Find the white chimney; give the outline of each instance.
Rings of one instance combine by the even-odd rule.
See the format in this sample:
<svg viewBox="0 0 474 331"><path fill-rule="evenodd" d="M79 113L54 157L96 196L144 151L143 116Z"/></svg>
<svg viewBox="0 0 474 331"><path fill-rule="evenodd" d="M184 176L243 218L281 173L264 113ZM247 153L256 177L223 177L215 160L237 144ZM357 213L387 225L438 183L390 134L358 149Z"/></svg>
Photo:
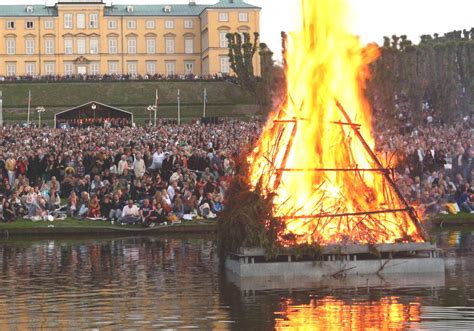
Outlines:
<svg viewBox="0 0 474 331"><path fill-rule="evenodd" d="M196 1L194 0L189 0L189 5L192 6L196 5Z"/></svg>

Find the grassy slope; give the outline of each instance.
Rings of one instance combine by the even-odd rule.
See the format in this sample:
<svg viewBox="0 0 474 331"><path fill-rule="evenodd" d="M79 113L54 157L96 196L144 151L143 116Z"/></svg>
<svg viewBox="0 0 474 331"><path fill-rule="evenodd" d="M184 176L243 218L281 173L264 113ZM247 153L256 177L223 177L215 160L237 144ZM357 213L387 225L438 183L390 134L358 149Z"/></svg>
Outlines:
<svg viewBox="0 0 474 331"><path fill-rule="evenodd" d="M433 224L440 225L440 224L447 225L474 225L474 214L464 213L465 212L454 215L451 214L447 215L439 215L430 220Z"/></svg>
<svg viewBox="0 0 474 331"><path fill-rule="evenodd" d="M64 83L0 83L0 88L3 92L4 117L5 121L26 121L28 96L28 90L32 91L32 108L42 105L48 110L41 116L46 122L51 123L54 113L92 101L96 101L122 108L133 112L137 123L142 123L150 117L145 107L154 103L155 89L159 89L159 118L175 118L177 111L177 90L179 89L181 93L182 116L184 120L201 117L202 113L203 88L207 88L208 98L207 116L232 117L244 117L255 113L254 100L250 94L234 84L226 82L68 82ZM37 120L37 115L33 110L31 120Z"/></svg>
<svg viewBox="0 0 474 331"><path fill-rule="evenodd" d="M127 225L123 226L104 221L79 220L68 218L61 221L60 220L51 222L47 221L43 221L33 222L29 220L21 219L11 223L0 223L0 236L19 235L44 235L53 234L76 235L82 234L89 235L114 234L118 234L167 233L206 233L215 231L216 221L208 220L195 220L167 226L157 226L151 229L145 228L141 225Z"/></svg>

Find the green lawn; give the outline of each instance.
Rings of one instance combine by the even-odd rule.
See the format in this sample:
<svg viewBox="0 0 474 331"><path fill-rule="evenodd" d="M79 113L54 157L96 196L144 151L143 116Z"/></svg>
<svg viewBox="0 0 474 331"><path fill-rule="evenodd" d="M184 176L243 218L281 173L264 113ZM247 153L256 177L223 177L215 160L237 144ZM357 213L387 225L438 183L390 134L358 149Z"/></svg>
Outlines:
<svg viewBox="0 0 474 331"><path fill-rule="evenodd" d="M158 117L166 119L177 118L177 91L180 90L181 110L182 121L187 122L203 116L203 91L207 88L208 102L206 116L240 118L245 119L250 116L258 115L260 109L255 106L255 100L250 93L236 85L228 82L213 81L205 82L171 82L70 82L46 83L42 82L30 83L0 83L0 89L3 93L3 103L4 119L6 123L19 122L26 122L27 117L28 91L31 90L32 96L30 120L37 122L38 118L35 108L43 105L47 110L42 115L43 123L52 124L55 113L92 101L99 102L121 108L134 113L135 123L142 124L149 119L149 113L146 109L148 105L154 104L156 88L159 92L159 106Z"/></svg>
<svg viewBox="0 0 474 331"><path fill-rule="evenodd" d="M0 230L11 229L22 229L43 228L47 228L53 226L56 228L88 228L92 229L97 228L104 228L137 229L144 229L143 225L126 225L122 226L116 223L111 225L111 222L103 221L80 220L72 218L67 218L64 220L57 220L52 222L46 221L39 221L35 222L25 219L19 219L11 223L0 223ZM215 224L217 221L201 220L182 222L181 224L171 225L169 226L189 226L204 225Z"/></svg>
<svg viewBox="0 0 474 331"><path fill-rule="evenodd" d="M459 213L456 215L451 214L445 215L439 215L429 220L429 222L430 222L435 225L444 227L445 226L455 226L474 225L474 214L465 213L463 212L464 213Z"/></svg>
<svg viewBox="0 0 474 331"><path fill-rule="evenodd" d="M159 90L159 105L171 105L176 103L178 89L180 90L181 104L195 105L202 104L204 87L207 89L208 103L212 105L254 104L255 102L250 94L235 84L224 82L174 82L75 82L41 83L0 83L0 88L3 92L3 107L8 108L27 107L28 91L32 91L32 106L43 106L47 108L59 107L64 108L80 105L93 100L116 106L146 106L154 103L155 97L155 89Z"/></svg>

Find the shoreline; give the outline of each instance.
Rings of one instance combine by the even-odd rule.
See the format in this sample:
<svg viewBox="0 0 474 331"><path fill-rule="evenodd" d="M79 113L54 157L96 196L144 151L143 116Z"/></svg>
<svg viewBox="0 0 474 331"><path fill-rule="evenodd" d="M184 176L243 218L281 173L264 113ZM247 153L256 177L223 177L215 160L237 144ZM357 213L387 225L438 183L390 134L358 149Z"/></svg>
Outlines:
<svg viewBox="0 0 474 331"><path fill-rule="evenodd" d="M196 221L164 226L156 226L152 228L145 228L141 226L121 226L99 221L76 221L70 220L49 222L45 221L33 222L25 220L20 220L10 223L0 223L0 238L8 238L14 236L39 236L43 237L54 236L99 236L104 235L127 236L157 235L166 234L213 234L217 232L217 221Z"/></svg>

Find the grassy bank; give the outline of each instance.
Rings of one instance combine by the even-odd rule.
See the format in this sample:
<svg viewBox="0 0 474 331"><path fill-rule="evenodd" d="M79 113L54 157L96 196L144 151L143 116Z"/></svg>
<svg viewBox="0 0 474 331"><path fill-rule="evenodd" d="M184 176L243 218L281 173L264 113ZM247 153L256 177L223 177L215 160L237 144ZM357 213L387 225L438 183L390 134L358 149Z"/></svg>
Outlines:
<svg viewBox="0 0 474 331"><path fill-rule="evenodd" d="M432 225L441 227L458 226L474 226L474 214L464 213L460 213L456 215L439 215L429 220L429 221Z"/></svg>
<svg viewBox="0 0 474 331"><path fill-rule="evenodd" d="M145 228L140 225L127 225L123 226L102 221L79 220L68 218L64 220L51 222L43 221L33 222L29 220L21 219L11 223L0 223L0 236L8 237L14 235L97 235L112 234L133 235L175 233L210 233L215 231L216 227L216 221L199 220L186 222L179 224L164 226L157 226L153 228Z"/></svg>
<svg viewBox="0 0 474 331"><path fill-rule="evenodd" d="M202 82L170 82L73 82L31 83L0 83L0 89L3 93L4 121L9 122L25 122L27 117L28 91L31 90L32 96L32 111L31 120L37 121L37 113L33 110L38 106L44 106L47 111L41 115L45 123L51 124L55 113L92 101L97 101L133 112L137 123L142 124L150 117L146 107L154 103L155 89L159 90L159 118L177 118L177 91L180 90L181 108L181 116L184 121L202 117L203 108L202 104L204 89L207 89L208 101L207 116L242 118L247 118L258 113L258 108L254 105L255 101L249 93L232 83L218 81Z"/></svg>

